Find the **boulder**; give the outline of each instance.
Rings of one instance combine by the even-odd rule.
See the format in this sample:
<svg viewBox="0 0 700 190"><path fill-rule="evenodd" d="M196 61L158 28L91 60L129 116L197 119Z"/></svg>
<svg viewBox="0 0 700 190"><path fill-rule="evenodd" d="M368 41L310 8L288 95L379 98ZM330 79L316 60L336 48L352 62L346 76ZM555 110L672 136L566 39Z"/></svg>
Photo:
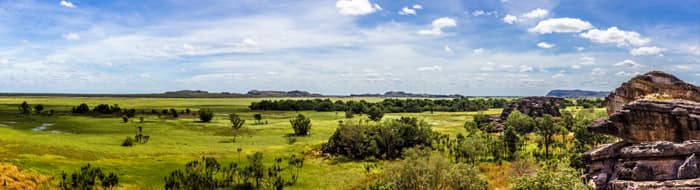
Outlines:
<svg viewBox="0 0 700 190"><path fill-rule="evenodd" d="M630 103L624 106L622 110L612 114L607 118L599 119L595 121L589 126L589 130L594 132L608 134L624 139L630 142L657 141L663 141L682 142L688 140L700 140L700 103L683 100L658 100L642 99Z"/></svg>
<svg viewBox="0 0 700 190"><path fill-rule="evenodd" d="M667 95L674 99L682 99L700 102L700 88L691 84L685 82L670 74L659 71L652 71L645 74L634 77L629 81L624 83L607 96L604 103L606 106L608 114L612 114L623 109L623 106L628 103L650 94L662 94Z"/></svg>

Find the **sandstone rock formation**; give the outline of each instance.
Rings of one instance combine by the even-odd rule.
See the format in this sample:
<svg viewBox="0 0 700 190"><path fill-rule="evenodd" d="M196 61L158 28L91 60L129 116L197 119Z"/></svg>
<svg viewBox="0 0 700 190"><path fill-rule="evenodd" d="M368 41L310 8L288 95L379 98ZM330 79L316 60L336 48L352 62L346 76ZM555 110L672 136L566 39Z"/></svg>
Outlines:
<svg viewBox="0 0 700 190"><path fill-rule="evenodd" d="M512 111L517 110L526 115L533 117L540 117L546 114L548 114L556 117L561 116L561 113L559 112L560 104L566 100L558 97L523 97L519 102L515 102L511 103L508 107L504 108L499 119L504 122L508 116Z"/></svg>
<svg viewBox="0 0 700 190"><path fill-rule="evenodd" d="M623 105L638 99L646 95L656 93L668 95L675 99L682 99L700 102L700 88L691 84L686 83L674 76L660 71L652 71L648 73L634 77L628 82L624 83L609 95L606 98L604 103L607 107L608 114L612 114L618 111L622 110Z"/></svg>
<svg viewBox="0 0 700 190"><path fill-rule="evenodd" d="M589 131L613 135L622 139L620 142L606 145L584 153L583 159L586 164L586 173L584 178L598 189L624 190L631 189L700 189L700 103L696 102L700 99L697 87L687 84L673 76L662 72L651 72L644 75L638 76L623 85L605 99L609 112L609 117L594 121L589 127ZM675 99L666 100L650 99L636 99L655 93L664 93Z"/></svg>

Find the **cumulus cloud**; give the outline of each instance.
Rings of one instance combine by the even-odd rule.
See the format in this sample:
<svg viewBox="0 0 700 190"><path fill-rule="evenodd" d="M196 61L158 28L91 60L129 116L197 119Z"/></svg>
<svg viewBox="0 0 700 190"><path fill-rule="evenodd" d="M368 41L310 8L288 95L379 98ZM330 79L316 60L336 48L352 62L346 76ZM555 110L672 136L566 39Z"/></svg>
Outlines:
<svg viewBox="0 0 700 190"><path fill-rule="evenodd" d="M477 17L480 16L485 16L483 15L491 16L496 15L499 13L496 11L488 11L480 10L476 10L471 13L472 15Z"/></svg>
<svg viewBox="0 0 700 190"><path fill-rule="evenodd" d="M485 50L482 48L476 48L478 49L474 49L473 52L473 53L478 54L480 54L484 52Z"/></svg>
<svg viewBox="0 0 700 190"><path fill-rule="evenodd" d="M445 52L452 52L452 50L449 46L445 45L443 49L444 49Z"/></svg>
<svg viewBox="0 0 700 190"><path fill-rule="evenodd" d="M533 71L533 67L529 66L521 65L519 68L519 72L528 72Z"/></svg>
<svg viewBox="0 0 700 190"><path fill-rule="evenodd" d="M60 2L60 6L70 8L75 8L76 6L71 2L65 0L61 0Z"/></svg>
<svg viewBox="0 0 700 190"><path fill-rule="evenodd" d="M557 79L563 78L566 76L562 73L558 73L554 75L551 77Z"/></svg>
<svg viewBox="0 0 700 190"><path fill-rule="evenodd" d="M336 7L341 15L349 15L354 16L365 15L380 11L383 9L377 4L373 4L368 0L338 0L336 3Z"/></svg>
<svg viewBox="0 0 700 190"><path fill-rule="evenodd" d="M588 22L581 20L577 18L570 18L566 17L564 18L556 18L544 20L539 22L535 27L528 29L529 32L534 32L542 34L557 33L574 33L589 29L594 27Z"/></svg>
<svg viewBox="0 0 700 190"><path fill-rule="evenodd" d="M545 42L540 42L536 45L541 48L548 49L556 46L553 44L552 44Z"/></svg>
<svg viewBox="0 0 700 190"><path fill-rule="evenodd" d="M419 10L423 8L422 5L418 4L416 4L412 6L413 9L418 10Z"/></svg>
<svg viewBox="0 0 700 190"><path fill-rule="evenodd" d="M616 27L611 27L605 30L593 29L579 35L580 37L588 39L593 42L597 43L606 44L615 44L618 46L627 46L631 45L638 46L644 45L652 41L648 38L643 38L639 33L632 31L627 31L621 30Z"/></svg>
<svg viewBox="0 0 700 190"><path fill-rule="evenodd" d="M692 67L688 65L675 65L674 67L676 70L689 71L693 68Z"/></svg>
<svg viewBox="0 0 700 190"><path fill-rule="evenodd" d="M662 54L665 50L666 52L666 49L657 47L655 46L650 46L648 47L642 47L631 49L629 53L634 56L651 55L664 55Z"/></svg>
<svg viewBox="0 0 700 190"><path fill-rule="evenodd" d="M538 9L533 10L530 12L523 14L522 17L527 18L539 18L546 17L549 13L549 11L545 9L540 8L536 8Z"/></svg>
<svg viewBox="0 0 700 190"><path fill-rule="evenodd" d="M581 58L582 60L583 61L578 64L585 65L590 65L595 64L595 58L586 56L587 57L583 57Z"/></svg>
<svg viewBox="0 0 700 190"><path fill-rule="evenodd" d="M421 35L430 35L437 36L442 35L443 31L441 30L445 28L455 27L458 25L457 24L455 20L451 18L447 17L443 17L435 20L432 23L432 29L428 30L420 30L418 33Z"/></svg>
<svg viewBox="0 0 700 190"><path fill-rule="evenodd" d="M619 66L635 68L643 67L643 65L639 64L636 62L632 60L627 59L620 62L614 64L614 66Z"/></svg>
<svg viewBox="0 0 700 190"><path fill-rule="evenodd" d="M431 72L438 72L443 70L444 69L440 66L434 65L436 66L431 66L421 67L417 68L418 71Z"/></svg>
<svg viewBox="0 0 700 190"><path fill-rule="evenodd" d="M519 20L516 16L508 14L509 15L507 15L501 20L505 23L509 24L513 24Z"/></svg>
<svg viewBox="0 0 700 190"><path fill-rule="evenodd" d="M69 40L80 40L81 37L76 33L67 33L69 34L64 34L63 37L64 39Z"/></svg>
<svg viewBox="0 0 700 190"><path fill-rule="evenodd" d="M416 15L416 11L417 10L413 9L407 7L403 7L401 11L398 12L399 15Z"/></svg>
<svg viewBox="0 0 700 190"><path fill-rule="evenodd" d="M7 64L9 63L9 60L5 59L0 59L0 65Z"/></svg>
<svg viewBox="0 0 700 190"><path fill-rule="evenodd" d="M594 68L593 70L592 68L591 75L598 76L602 76L607 74L606 70L605 70L601 68Z"/></svg>
<svg viewBox="0 0 700 190"><path fill-rule="evenodd" d="M586 49L583 47L579 47L581 46L577 47L576 48L577 51L582 51Z"/></svg>
<svg viewBox="0 0 700 190"><path fill-rule="evenodd" d="M641 74L638 72L633 72L635 73L629 72L620 71L621 72L617 72L615 75L615 76L620 77L630 77L635 76Z"/></svg>

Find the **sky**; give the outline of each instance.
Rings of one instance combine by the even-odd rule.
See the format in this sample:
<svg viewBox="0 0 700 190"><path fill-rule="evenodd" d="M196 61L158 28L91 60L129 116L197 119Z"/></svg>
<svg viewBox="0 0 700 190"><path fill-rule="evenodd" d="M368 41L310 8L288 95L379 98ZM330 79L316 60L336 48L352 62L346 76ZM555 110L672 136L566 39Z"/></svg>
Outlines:
<svg viewBox="0 0 700 190"><path fill-rule="evenodd" d="M184 89L217 92L246 92L251 89L266 90L302 90L324 94L379 93L396 90L416 93L482 95L543 95L553 89L612 90L635 75L653 70L662 70L696 85L700 80L700 0L639 1L635 0L608 1L604 0L572 1L540 0L490 0L486 1L456 0L202 0L195 1L181 0L0 0L0 92L83 93L157 93Z"/></svg>

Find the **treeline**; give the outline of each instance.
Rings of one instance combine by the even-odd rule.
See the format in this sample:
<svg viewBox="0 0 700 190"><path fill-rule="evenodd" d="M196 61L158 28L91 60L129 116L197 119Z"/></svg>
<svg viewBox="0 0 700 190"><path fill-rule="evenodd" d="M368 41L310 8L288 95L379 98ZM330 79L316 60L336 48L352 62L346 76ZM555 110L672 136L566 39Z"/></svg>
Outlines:
<svg viewBox="0 0 700 190"><path fill-rule="evenodd" d="M456 99L384 99L382 102L372 103L362 100L358 101L351 100L345 102L341 100L333 101L329 99L314 99L292 100L263 100L259 102L254 102L248 107L252 110L296 111L308 111L312 110L319 111L350 111L354 113L366 113L371 106L378 106L382 108L387 112L391 113L414 112L439 111L449 112L468 111L475 111L486 110L492 108L502 108L510 104L511 100L500 98L477 99L461 98Z"/></svg>

